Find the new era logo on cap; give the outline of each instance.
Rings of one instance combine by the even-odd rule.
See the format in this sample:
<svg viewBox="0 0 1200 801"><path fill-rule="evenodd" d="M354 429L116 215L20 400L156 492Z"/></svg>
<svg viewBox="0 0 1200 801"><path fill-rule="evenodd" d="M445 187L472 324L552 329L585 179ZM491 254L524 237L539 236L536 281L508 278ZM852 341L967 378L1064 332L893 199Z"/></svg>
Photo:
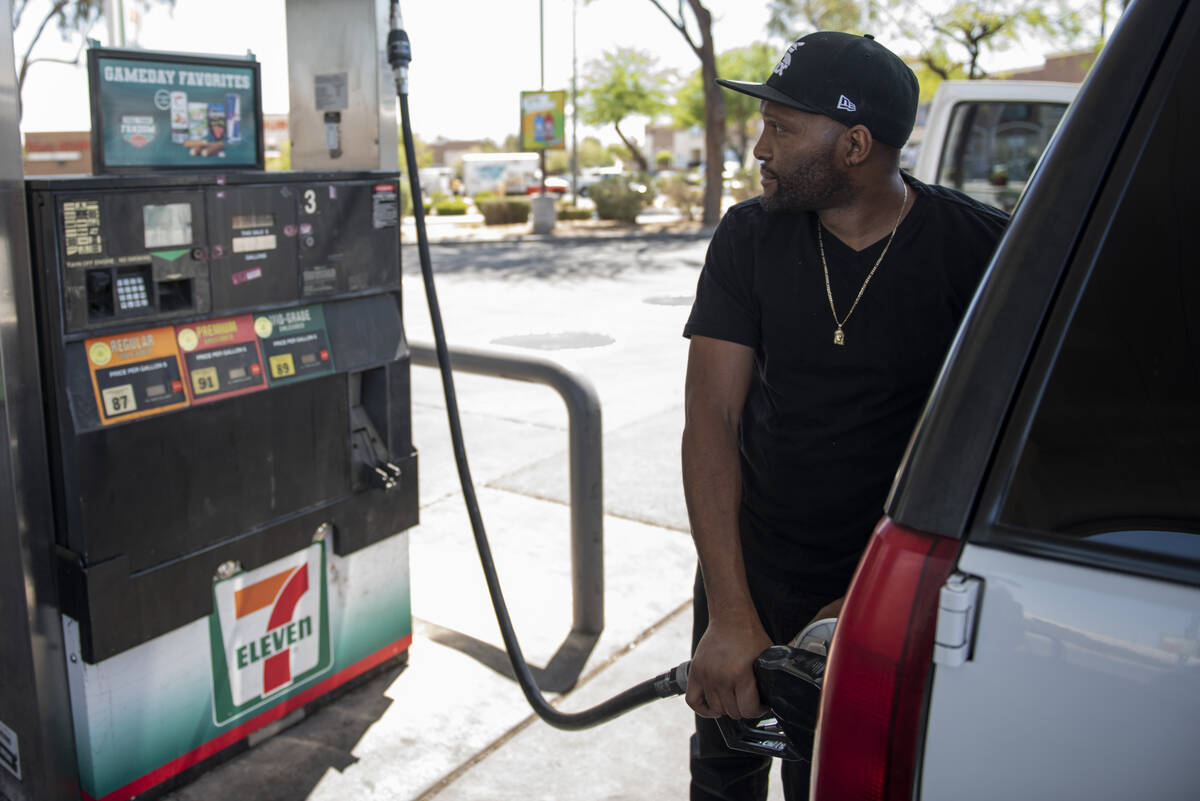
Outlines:
<svg viewBox="0 0 1200 801"><path fill-rule="evenodd" d="M837 109L853 112L857 110L857 105L850 100L844 95L841 95L837 104Z"/></svg>

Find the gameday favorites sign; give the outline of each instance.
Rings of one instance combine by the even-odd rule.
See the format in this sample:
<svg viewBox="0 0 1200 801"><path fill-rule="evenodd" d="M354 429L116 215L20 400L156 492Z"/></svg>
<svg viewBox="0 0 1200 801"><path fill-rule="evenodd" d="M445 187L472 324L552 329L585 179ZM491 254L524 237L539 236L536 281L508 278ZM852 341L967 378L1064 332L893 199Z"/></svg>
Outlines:
<svg viewBox="0 0 1200 801"><path fill-rule="evenodd" d="M314 543L305 550L251 571L241 573L213 584L214 608L210 621L213 680L213 713L215 725L221 726L271 701L275 697L328 671L332 664L328 620L327 590L324 543Z"/></svg>

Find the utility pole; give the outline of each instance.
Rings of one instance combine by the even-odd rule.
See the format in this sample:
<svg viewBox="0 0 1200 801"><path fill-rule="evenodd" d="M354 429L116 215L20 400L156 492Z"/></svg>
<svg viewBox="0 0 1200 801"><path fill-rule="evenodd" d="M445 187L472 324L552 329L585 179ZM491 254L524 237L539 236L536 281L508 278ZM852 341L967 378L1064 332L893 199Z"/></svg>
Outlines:
<svg viewBox="0 0 1200 801"><path fill-rule="evenodd" d="M109 42L109 46L122 48L126 46L125 21L125 12L123 0L104 0L103 11L106 18L106 24Z"/></svg>
<svg viewBox="0 0 1200 801"><path fill-rule="evenodd" d="M576 18L578 0L572 0L572 77L571 86L572 120L571 162L572 180L572 204L578 206L578 184L579 170L577 132L578 108L577 83Z"/></svg>
<svg viewBox="0 0 1200 801"><path fill-rule="evenodd" d="M545 59L544 36L544 0L539 0L539 69L540 73L539 86L539 91L545 91L544 65ZM539 151L540 155L540 192L543 197L546 193L545 179L546 175L546 149L544 145Z"/></svg>

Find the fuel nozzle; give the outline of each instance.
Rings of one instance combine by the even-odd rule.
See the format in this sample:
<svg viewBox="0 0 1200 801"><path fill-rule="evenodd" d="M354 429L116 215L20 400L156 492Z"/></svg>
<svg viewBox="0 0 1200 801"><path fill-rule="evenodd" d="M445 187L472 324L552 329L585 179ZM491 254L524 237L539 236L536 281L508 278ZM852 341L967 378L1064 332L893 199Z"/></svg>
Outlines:
<svg viewBox="0 0 1200 801"><path fill-rule="evenodd" d="M811 761L812 752L826 662L836 620L829 617L812 623L789 644L772 646L756 658L753 668L760 698L768 708L764 714L752 719L717 718L718 726L727 745L733 749L795 761Z"/></svg>
<svg viewBox="0 0 1200 801"><path fill-rule="evenodd" d="M387 40L388 63L393 70L398 92L404 95L408 94L408 67L412 58L410 39L404 29L402 19L397 0L393 0L391 7L391 24Z"/></svg>

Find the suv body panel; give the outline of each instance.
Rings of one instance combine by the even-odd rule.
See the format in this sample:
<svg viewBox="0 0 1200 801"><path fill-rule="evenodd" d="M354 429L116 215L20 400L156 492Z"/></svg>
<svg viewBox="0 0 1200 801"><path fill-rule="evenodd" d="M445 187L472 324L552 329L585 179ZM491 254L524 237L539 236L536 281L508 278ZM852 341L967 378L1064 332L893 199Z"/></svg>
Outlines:
<svg viewBox="0 0 1200 801"><path fill-rule="evenodd" d="M1190 254L1200 175L1190 141L1195 105L1181 101L1196 83L1200 4L1183 0L1134 0L1052 142L972 302L912 439L886 507L889 516L906 527L965 540L956 569L983 580L971 658L960 666L935 665L929 685L915 798L1194 798L1200 785L1200 761L1191 754L1200 738L1200 559L1192 545L1156 549L1153 535L1174 533L1200 541L1196 457L1178 444L1198 441L1194 400L1200 349L1196 261ZM1070 428L1072 409L1098 420L1130 385L1145 394L1146 418L1098 431L1095 441L1061 438L1062 454L1098 452L1112 482L1089 488L1089 465L1063 458L1053 464L1081 467L1058 485L1021 461L1041 444L1034 435L1037 424ZM1111 314L1111 330L1127 334L1128 348L1107 338L1088 339L1100 311L1123 305L1087 304L1092 283L1099 298L1114 296L1114 276L1131 277L1130 313ZM1160 353L1144 343L1159 333L1132 326L1148 308L1160 311L1180 346L1158 364L1116 351ZM1161 486L1138 474L1154 460L1160 440L1173 442L1173 482ZM1138 208L1153 183L1169 201L1164 222L1160 203ZM1077 372L1092 383L1056 379L1071 375L1072 359L1098 369ZM1050 513L1025 519L1024 501L1035 507L1048 497ZM1158 393L1172 376L1184 387L1176 396ZM1113 453L1134 454L1120 476ZM1111 488L1136 489L1113 503ZM1075 406L1064 404L1064 385L1073 389ZM1090 361L1079 354L1094 342Z"/></svg>
<svg viewBox="0 0 1200 801"><path fill-rule="evenodd" d="M1200 732L1200 589L968 544L960 555L959 570L984 579L973 658L959 667L936 666L932 682L921 779L921 798L1155 799L1161 801L1194 799L1200 786L1200 762L1194 755Z"/></svg>

